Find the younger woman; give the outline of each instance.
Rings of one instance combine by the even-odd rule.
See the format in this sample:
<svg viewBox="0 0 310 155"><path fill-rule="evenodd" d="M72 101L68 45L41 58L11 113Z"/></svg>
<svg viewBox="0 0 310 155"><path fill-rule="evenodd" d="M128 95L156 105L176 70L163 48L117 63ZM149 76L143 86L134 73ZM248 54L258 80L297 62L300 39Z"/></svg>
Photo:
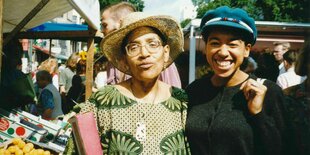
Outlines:
<svg viewBox="0 0 310 155"><path fill-rule="evenodd" d="M264 81L246 73L240 70L240 66L249 53L256 40L257 33L253 18L249 17L245 11L241 9L232 9L225 6L210 11L205 14L201 23L202 35L205 42L205 46L206 58L214 73L195 81L187 87L187 91L189 99L189 106L186 127L186 131L192 154L197 155L201 155L205 154L212 155L278 155L282 154L282 137L284 126L284 122L282 116L283 104L283 95L279 86L268 80Z"/></svg>

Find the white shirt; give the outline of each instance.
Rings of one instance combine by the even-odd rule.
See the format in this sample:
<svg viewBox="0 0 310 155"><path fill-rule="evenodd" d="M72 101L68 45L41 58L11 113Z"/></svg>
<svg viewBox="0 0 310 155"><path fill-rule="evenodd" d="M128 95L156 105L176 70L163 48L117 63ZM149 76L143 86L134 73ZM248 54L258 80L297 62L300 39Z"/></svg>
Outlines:
<svg viewBox="0 0 310 155"><path fill-rule="evenodd" d="M59 89L59 78L57 74L54 74L52 78L52 82L54 86L55 86L58 91Z"/></svg>
<svg viewBox="0 0 310 155"><path fill-rule="evenodd" d="M278 76L277 81L276 83L283 89L287 88L288 87L296 85L302 83L306 78L306 76L300 76L295 73L294 68L295 67L292 67L288 69L287 72L284 73Z"/></svg>
<svg viewBox="0 0 310 155"><path fill-rule="evenodd" d="M278 67L279 67L279 75L280 75L286 72L286 70L284 66L284 65L283 61Z"/></svg>
<svg viewBox="0 0 310 155"><path fill-rule="evenodd" d="M107 72L106 71L102 71L98 73L95 79L95 85L97 89L98 89L106 85L107 85Z"/></svg>

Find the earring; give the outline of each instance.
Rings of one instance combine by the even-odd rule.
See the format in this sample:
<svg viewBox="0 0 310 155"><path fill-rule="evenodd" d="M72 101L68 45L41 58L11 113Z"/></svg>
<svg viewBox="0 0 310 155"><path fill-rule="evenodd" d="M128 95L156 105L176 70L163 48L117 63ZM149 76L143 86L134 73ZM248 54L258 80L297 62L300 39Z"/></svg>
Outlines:
<svg viewBox="0 0 310 155"><path fill-rule="evenodd" d="M163 68L164 71L166 68L166 63L164 63Z"/></svg>

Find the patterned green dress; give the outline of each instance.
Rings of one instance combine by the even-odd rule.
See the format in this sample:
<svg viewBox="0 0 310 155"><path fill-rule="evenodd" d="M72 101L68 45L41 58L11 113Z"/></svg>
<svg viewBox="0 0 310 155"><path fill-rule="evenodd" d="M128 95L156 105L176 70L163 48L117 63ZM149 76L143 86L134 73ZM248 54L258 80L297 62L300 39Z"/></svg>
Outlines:
<svg viewBox="0 0 310 155"><path fill-rule="evenodd" d="M94 111L103 148L105 154L157 154L155 155L164 154L177 154L179 155L188 154L188 146L184 139L186 139L184 133L186 117L187 103L188 103L185 91L174 87L171 88L171 97L165 101L158 104L148 103L138 103L133 99L123 95L112 85L108 85L92 95L80 112ZM137 123L141 121L142 118L146 126L146 141L138 141L136 137Z"/></svg>

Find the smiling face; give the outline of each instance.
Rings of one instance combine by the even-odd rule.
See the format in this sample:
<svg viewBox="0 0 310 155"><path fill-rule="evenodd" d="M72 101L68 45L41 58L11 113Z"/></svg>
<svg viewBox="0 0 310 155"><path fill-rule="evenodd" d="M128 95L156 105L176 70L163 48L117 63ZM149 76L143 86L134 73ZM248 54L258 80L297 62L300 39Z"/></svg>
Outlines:
<svg viewBox="0 0 310 155"><path fill-rule="evenodd" d="M206 57L208 62L214 71L215 75L223 78L230 77L237 74L234 73L240 72L240 66L242 63L245 57L248 57L250 51L251 45L249 44L245 45L245 42L241 39L242 37L235 33L224 29L216 29L212 30L206 39L205 45L206 51Z"/></svg>
<svg viewBox="0 0 310 155"><path fill-rule="evenodd" d="M126 54L126 61L133 77L143 81L146 80L151 80L157 78L163 69L165 62L167 62L169 58L169 52L170 50L168 45L163 45L162 39L151 28L147 27L141 27L134 30L130 33L128 37L128 41L126 45L131 44L126 48L131 48L132 51L139 51L137 54L131 55ZM160 43L158 47L153 43Z"/></svg>

